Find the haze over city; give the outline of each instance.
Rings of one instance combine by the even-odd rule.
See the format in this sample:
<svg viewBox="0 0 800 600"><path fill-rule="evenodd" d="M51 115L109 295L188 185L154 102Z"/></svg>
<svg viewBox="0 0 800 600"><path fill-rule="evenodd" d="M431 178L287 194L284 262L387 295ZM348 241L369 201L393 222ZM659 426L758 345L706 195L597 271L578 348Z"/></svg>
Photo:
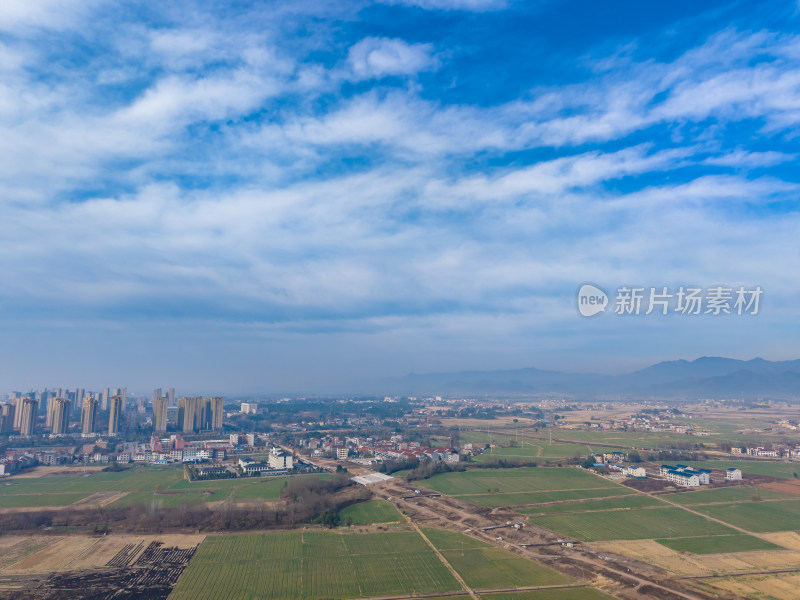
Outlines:
<svg viewBox="0 0 800 600"><path fill-rule="evenodd" d="M787 2L704 4L399 0L383 2L238 4L65 2L3 2L0 6L0 180L2 254L0 391L52 386L149 390L164 384L185 393L316 392L362 389L367 382L415 373L526 368L622 374L665 360L714 356L781 361L800 357L798 156L799 70L798 4ZM683 287L763 289L758 314L614 314L615 295L621 286L676 290ZM586 282L609 293L607 312L588 319L578 314L576 292Z"/></svg>

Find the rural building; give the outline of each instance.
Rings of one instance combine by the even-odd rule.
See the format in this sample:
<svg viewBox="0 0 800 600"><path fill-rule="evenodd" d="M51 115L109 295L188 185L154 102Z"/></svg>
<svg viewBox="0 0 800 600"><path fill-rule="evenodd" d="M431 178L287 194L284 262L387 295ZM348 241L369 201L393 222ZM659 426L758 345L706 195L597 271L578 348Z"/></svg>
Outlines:
<svg viewBox="0 0 800 600"><path fill-rule="evenodd" d="M728 468L726 472L726 480L742 480L742 474L741 470L734 468Z"/></svg>
<svg viewBox="0 0 800 600"><path fill-rule="evenodd" d="M625 475L629 477L642 478L646 478L646 472L644 468L640 466L630 465L622 469Z"/></svg>
<svg viewBox="0 0 800 600"><path fill-rule="evenodd" d="M704 469L695 470L685 465L660 465L660 474L668 480L683 486L692 487L709 484L710 482L710 470Z"/></svg>
<svg viewBox="0 0 800 600"><path fill-rule="evenodd" d="M266 463L260 462L247 462L242 467L243 472L247 475L260 474L266 472L270 470L270 466Z"/></svg>
<svg viewBox="0 0 800 600"><path fill-rule="evenodd" d="M293 468L293 457L279 448L272 448L269 454L268 460L270 468L275 469L282 469L289 470Z"/></svg>
<svg viewBox="0 0 800 600"><path fill-rule="evenodd" d="M211 476L220 475L228 472L228 468L224 466L200 466L197 471L198 475L202 477L207 476Z"/></svg>

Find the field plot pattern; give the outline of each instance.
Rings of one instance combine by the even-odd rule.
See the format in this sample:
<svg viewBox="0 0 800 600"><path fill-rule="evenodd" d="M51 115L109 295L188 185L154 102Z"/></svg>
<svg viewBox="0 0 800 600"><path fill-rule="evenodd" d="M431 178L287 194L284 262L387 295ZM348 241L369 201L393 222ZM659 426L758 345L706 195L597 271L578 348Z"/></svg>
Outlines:
<svg viewBox="0 0 800 600"><path fill-rule="evenodd" d="M39 477L13 479L0 486L0 509L12 509L28 507L60 507L83 502L87 505L98 504L116 508L140 505L170 508L231 500L235 502L266 501L277 501L289 478L284 477L227 479L191 482L185 479L182 466L170 466L159 468L150 466L146 468L133 467L122 471L104 471L95 469L85 473L43 471ZM326 478L332 476L327 474L309 474L294 477L307 477Z"/></svg>
<svg viewBox="0 0 800 600"><path fill-rule="evenodd" d="M645 495L628 495L630 496L613 497L609 499L591 500L542 505L518 510L521 514L543 514L569 512L582 512L612 510L620 510L638 508L667 507L668 505L656 498Z"/></svg>
<svg viewBox="0 0 800 600"><path fill-rule="evenodd" d="M71 536L54 538L45 547L37 537L23 538L19 543L28 543L32 552L17 554L17 562L3 567L0 573L0 596L25 598L29 600L63 600L75 598L94 600L112 598L124 598L128 600L165 600L196 550L202 536L179 536L161 538L126 536L121 540L110 537Z"/></svg>
<svg viewBox="0 0 800 600"><path fill-rule="evenodd" d="M655 541L673 550L695 554L708 554L755 551L760 550L784 550L779 546L756 537L743 534L725 536L708 536L691 538L657 539Z"/></svg>
<svg viewBox="0 0 800 600"><path fill-rule="evenodd" d="M447 495L455 496L462 500L487 508L524 505L553 501L609 497L632 494L631 489L574 468L536 467L524 467L518 468L477 470L437 475L424 482L426 487Z"/></svg>
<svg viewBox="0 0 800 600"><path fill-rule="evenodd" d="M459 590L460 586L419 535L413 532L397 532L358 534L327 532L296 532L208 537L174 589L171 599L207 599L233 600L257 598L291 599L306 598L348 598L409 593L437 593Z"/></svg>
<svg viewBox="0 0 800 600"><path fill-rule="evenodd" d="M621 539L646 539L676 537L688 537L731 534L737 534L735 530L678 508L667 508L642 509L626 511L610 511L583 513L555 514L540 516L530 516L528 520L539 526L584 541L616 540Z"/></svg>
<svg viewBox="0 0 800 600"><path fill-rule="evenodd" d="M371 500L350 506L341 511L340 516L342 522L349 520L352 524L356 525L380 523L398 523L402 521L402 516L392 504L384 500L376 499Z"/></svg>
<svg viewBox="0 0 800 600"><path fill-rule="evenodd" d="M511 553L505 550L491 546L462 534L430 528L423 528L422 531L472 589L498 589L512 587L525 587L555 585L574 582L573 579L549 568Z"/></svg>
<svg viewBox="0 0 800 600"><path fill-rule="evenodd" d="M754 532L773 532L800 529L800 501L794 500L780 500L767 502L744 502L721 504L714 504L695 506L693 509L736 526Z"/></svg>

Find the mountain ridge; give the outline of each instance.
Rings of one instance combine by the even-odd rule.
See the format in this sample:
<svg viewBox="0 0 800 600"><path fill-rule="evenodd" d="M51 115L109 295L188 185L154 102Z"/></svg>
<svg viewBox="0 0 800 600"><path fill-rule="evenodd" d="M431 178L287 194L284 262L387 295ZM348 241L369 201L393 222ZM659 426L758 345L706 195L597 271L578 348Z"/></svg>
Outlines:
<svg viewBox="0 0 800 600"><path fill-rule="evenodd" d="M482 370L430 373L411 373L384 384L395 393L423 395L563 393L582 398L620 395L655 397L732 397L753 398L765 396L780 398L800 398L800 359L779 361L771 361L758 357L748 360L705 356L692 360L680 359L660 362L626 374L610 375L538 369L534 367L488 371Z"/></svg>

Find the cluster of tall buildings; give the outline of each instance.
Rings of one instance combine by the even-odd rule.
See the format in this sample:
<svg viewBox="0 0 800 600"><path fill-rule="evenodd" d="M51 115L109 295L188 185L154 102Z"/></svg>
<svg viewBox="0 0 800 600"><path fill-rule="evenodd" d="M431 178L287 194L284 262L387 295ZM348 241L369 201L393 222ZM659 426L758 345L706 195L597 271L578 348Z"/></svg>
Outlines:
<svg viewBox="0 0 800 600"><path fill-rule="evenodd" d="M222 428L223 416L223 397L183 397L178 400L178 428L185 433L197 432L203 430L217 430Z"/></svg>
<svg viewBox="0 0 800 600"><path fill-rule="evenodd" d="M132 408L127 406L127 388L106 388L95 394L82 389L68 390L60 389L23 393L15 392L10 395L10 403L0 404L0 433L9 434L17 430L21 436L35 435L38 417L44 417L44 426L53 435L66 435L70 429L70 424L80 417L80 431L82 435L89 436L105 429L99 421L99 414L108 411L108 435L118 435L127 428L136 427L136 416ZM223 420L223 399L219 397L184 397L176 401L174 388L168 388L163 395L160 387L153 392L152 407L153 414L152 423L154 432L166 432L171 410L178 429L187 433L221 429ZM140 412L144 412L146 399L139 399Z"/></svg>

